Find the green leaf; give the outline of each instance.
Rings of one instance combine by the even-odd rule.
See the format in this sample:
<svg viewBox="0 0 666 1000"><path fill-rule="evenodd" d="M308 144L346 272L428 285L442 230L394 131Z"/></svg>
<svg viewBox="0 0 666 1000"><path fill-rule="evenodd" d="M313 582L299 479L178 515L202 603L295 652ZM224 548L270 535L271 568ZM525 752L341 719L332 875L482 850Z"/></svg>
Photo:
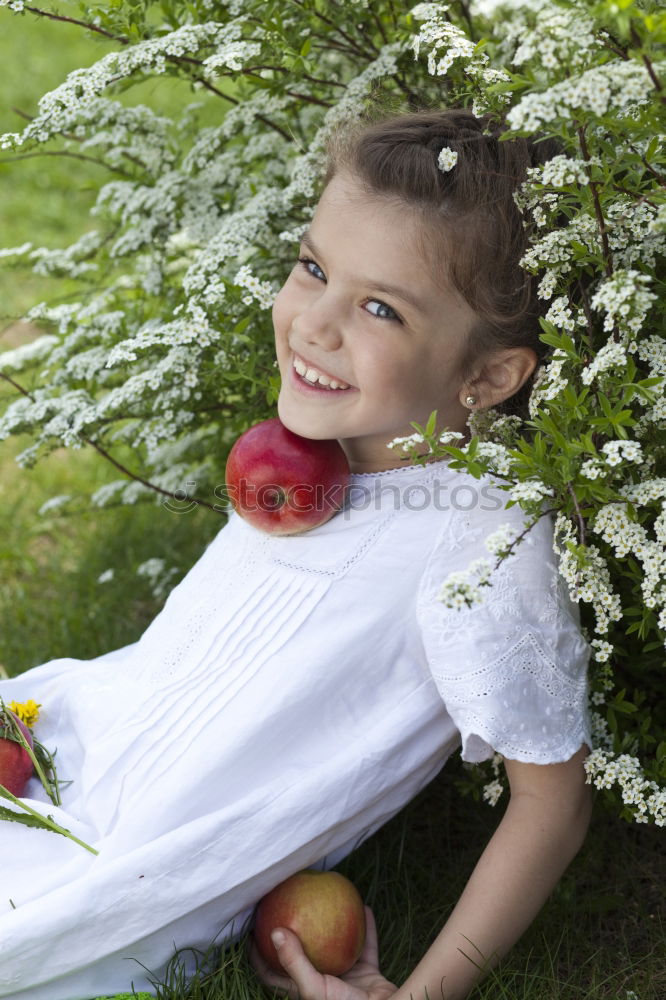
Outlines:
<svg viewBox="0 0 666 1000"><path fill-rule="evenodd" d="M425 428L425 436L429 437L433 435L435 431L437 415L437 411L433 410L430 415Z"/></svg>

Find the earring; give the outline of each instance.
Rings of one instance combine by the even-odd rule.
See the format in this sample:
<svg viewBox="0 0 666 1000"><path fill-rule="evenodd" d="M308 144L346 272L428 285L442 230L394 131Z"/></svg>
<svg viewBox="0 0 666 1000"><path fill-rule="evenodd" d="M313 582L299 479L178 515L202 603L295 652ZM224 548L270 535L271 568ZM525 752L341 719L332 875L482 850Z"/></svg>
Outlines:
<svg viewBox="0 0 666 1000"><path fill-rule="evenodd" d="M468 395L465 400L465 405L469 407L472 407L476 402L476 397L472 396L473 395Z"/></svg>

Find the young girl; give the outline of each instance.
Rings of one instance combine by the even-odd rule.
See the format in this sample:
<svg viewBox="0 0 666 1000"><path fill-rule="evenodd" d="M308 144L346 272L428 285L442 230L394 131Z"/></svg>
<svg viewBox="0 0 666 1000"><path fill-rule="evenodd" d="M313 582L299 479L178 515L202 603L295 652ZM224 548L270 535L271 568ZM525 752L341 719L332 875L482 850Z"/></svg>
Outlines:
<svg viewBox="0 0 666 1000"><path fill-rule="evenodd" d="M552 518L545 514L495 574L482 603L455 611L437 600L443 579L485 554L484 539L504 524L521 531L526 517L488 477L478 480L440 460L409 466L387 445L437 410L439 428L466 432L470 412L489 407L521 412L541 352L534 282L518 265L526 237L512 195L528 168L554 152L549 143L499 141L489 122L460 109L391 115L340 130L330 142L323 194L273 309L277 358L282 380L277 412L287 428L306 437L339 440L351 464L352 488L345 507L321 527L293 536L266 535L234 513L137 643L89 661L57 659L0 684L5 703L32 698L43 705L37 736L49 749L57 745L60 777L69 780L60 809L49 805L33 777L26 798L99 851L95 857L70 840L36 829L0 822L3 871L0 904L0 996L36 1000L80 1000L129 988L150 989L147 969L157 976L176 948L197 947L236 936L262 895L293 872L314 865L330 868L416 796L460 745L464 761L481 761L501 753L511 789L510 803L440 935L404 984L389 984L378 972L373 922L362 961L344 978L322 977L310 966L294 934L283 932L280 953L290 978L270 975L255 953L253 960L263 981L309 1000L464 998L481 973L466 953L491 966L527 928L582 843L591 813L583 761L590 747L585 678L589 649L552 552Z"/></svg>

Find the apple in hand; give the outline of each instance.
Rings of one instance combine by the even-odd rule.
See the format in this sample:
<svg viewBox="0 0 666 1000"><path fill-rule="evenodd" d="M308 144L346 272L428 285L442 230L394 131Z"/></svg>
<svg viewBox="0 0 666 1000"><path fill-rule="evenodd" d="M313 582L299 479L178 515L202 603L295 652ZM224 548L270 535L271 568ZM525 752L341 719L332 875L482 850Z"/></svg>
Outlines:
<svg viewBox="0 0 666 1000"><path fill-rule="evenodd" d="M278 927L290 929L297 935L309 960L320 973L339 976L350 970L358 959L365 943L366 927L364 904L359 892L349 879L335 871L324 872L309 869L297 873L278 885L259 902L255 913L254 938L258 952L274 971L284 973L270 936L271 931Z"/></svg>
<svg viewBox="0 0 666 1000"><path fill-rule="evenodd" d="M30 731L26 725L13 713L5 707L4 713L0 714L0 783L17 797L21 796L29 779L33 773L33 763L23 746L6 735L11 731L8 725L4 724L3 715L11 716L15 720L32 750L33 740Z"/></svg>
<svg viewBox="0 0 666 1000"><path fill-rule="evenodd" d="M258 529L277 535L298 534L325 523L342 507L350 484L350 469L345 453L337 440L317 440L305 438L288 430L277 417L255 424L242 434L233 445L227 460L225 476L229 499L237 513Z"/></svg>

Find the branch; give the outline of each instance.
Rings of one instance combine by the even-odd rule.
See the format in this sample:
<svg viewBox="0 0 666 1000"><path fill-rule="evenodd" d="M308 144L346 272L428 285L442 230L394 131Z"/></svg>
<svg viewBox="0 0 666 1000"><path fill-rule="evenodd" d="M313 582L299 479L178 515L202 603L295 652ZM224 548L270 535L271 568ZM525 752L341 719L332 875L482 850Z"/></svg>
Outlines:
<svg viewBox="0 0 666 1000"><path fill-rule="evenodd" d="M600 201L596 182L590 180L589 185L592 195L598 227L600 232L606 273L609 278L613 275L613 259L608 240L606 223L604 217ZM585 160L589 162L590 156L586 140L584 127L580 126L577 130L581 151Z"/></svg>
<svg viewBox="0 0 666 1000"><path fill-rule="evenodd" d="M74 24L100 34L105 37L124 45L129 44L129 39L123 36L116 36L102 28L96 25L82 21L29 6L25 6L24 9L39 16L58 21Z"/></svg>
<svg viewBox="0 0 666 1000"><path fill-rule="evenodd" d="M553 507L544 511L521 532L510 544L503 555L499 557L493 569L493 572L498 569L503 561L511 554L513 549L541 518L552 513L559 513L561 508Z"/></svg>
<svg viewBox="0 0 666 1000"><path fill-rule="evenodd" d="M82 440L91 446L121 472L130 478L141 483L148 488L160 494L177 501L181 499L174 494L146 480L140 476L132 472L92 439L82 435ZM34 402L34 396L5 373L0 371L0 377L9 383L20 393ZM193 497L187 497L191 501L219 513L215 506L203 500Z"/></svg>
<svg viewBox="0 0 666 1000"><path fill-rule="evenodd" d="M580 543L585 546L586 542L586 535L585 524L578 502L576 495L570 482L566 484L568 491L572 497L574 503L579 529L579 533Z"/></svg>
<svg viewBox="0 0 666 1000"><path fill-rule="evenodd" d="M378 30L382 38L384 44L388 44L388 38L385 31L380 19L376 12L369 6L369 11L372 15Z"/></svg>
<svg viewBox="0 0 666 1000"><path fill-rule="evenodd" d="M194 76L189 78L201 83L207 89L213 93L235 105L239 105L240 101L231 97L218 89L203 77ZM269 119L262 115L256 115L257 120L261 121L268 127L272 129L282 136L288 142L292 141L291 135Z"/></svg>
<svg viewBox="0 0 666 1000"><path fill-rule="evenodd" d="M286 94L295 98L324 107L328 108L332 107L331 103L311 96L303 93L286 90Z"/></svg>
<svg viewBox="0 0 666 1000"><path fill-rule="evenodd" d="M77 154L65 150L57 151L51 151L41 150L36 152L23 154L13 157L1 158L0 163L6 163L19 161L40 156L61 156L73 158L97 164L102 166L111 171L116 172L125 178L132 180L132 175L122 170L122 168L114 167L102 160L83 154Z"/></svg>
<svg viewBox="0 0 666 1000"><path fill-rule="evenodd" d="M183 499L176 496L176 494L166 490L144 479L140 476L132 472L92 439L83 436L84 441L91 446L121 472L130 478L141 483L148 488L164 496L178 501ZM205 501L192 496L186 498L190 501L214 511L220 513L213 505Z"/></svg>
<svg viewBox="0 0 666 1000"><path fill-rule="evenodd" d="M663 103L666 99L663 94L663 86L657 74L651 61L647 55L642 49L642 41L636 29L632 24L631 33L632 41L637 48L641 50L641 56L643 62L655 88L659 94Z"/></svg>
<svg viewBox="0 0 666 1000"><path fill-rule="evenodd" d="M628 148L639 157L649 173L655 177L661 187L666 187L666 177L658 172L647 160L644 155L637 150L635 146L628 144Z"/></svg>
<svg viewBox="0 0 666 1000"><path fill-rule="evenodd" d="M579 276L577 282L581 297L581 301L587 324L588 334L592 343L594 332L594 323L586 291L586 290Z"/></svg>
<svg viewBox="0 0 666 1000"><path fill-rule="evenodd" d="M472 41L476 42L478 38L475 38L474 23L468 4L465 0L457 0L459 6L463 17L467 24L469 36Z"/></svg>
<svg viewBox="0 0 666 1000"><path fill-rule="evenodd" d="M311 13L330 26L340 35L344 38L348 45L346 50L343 46L343 51L350 50L361 58L368 59L368 53L359 48L354 39L338 25L319 11L313 10ZM293 0L299 7L303 8L302 0ZM373 46L375 53L379 51ZM330 45L335 43L329 43L329 39L326 39Z"/></svg>

